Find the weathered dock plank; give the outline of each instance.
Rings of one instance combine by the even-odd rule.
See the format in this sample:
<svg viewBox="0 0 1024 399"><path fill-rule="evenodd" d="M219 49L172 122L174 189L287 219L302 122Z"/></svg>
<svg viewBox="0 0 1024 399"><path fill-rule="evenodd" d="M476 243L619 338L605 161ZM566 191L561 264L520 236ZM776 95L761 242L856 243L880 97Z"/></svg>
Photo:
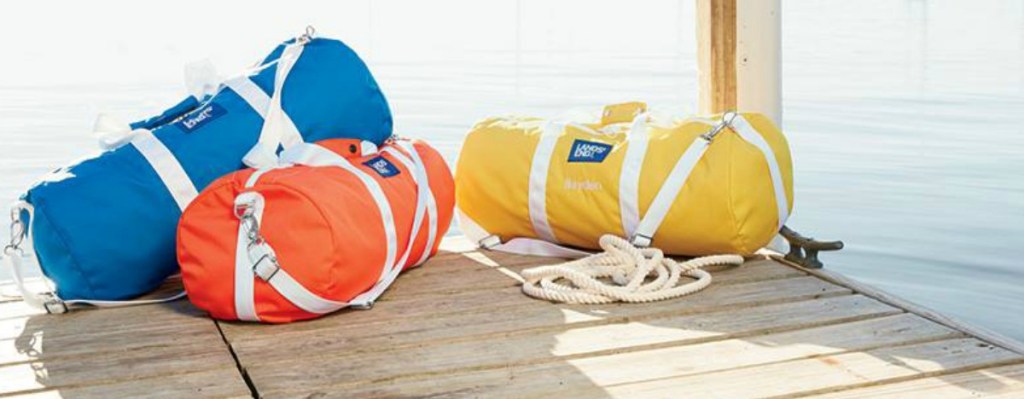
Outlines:
<svg viewBox="0 0 1024 399"><path fill-rule="evenodd" d="M752 282L729 285L727 276L733 273L742 274L738 269L723 273L723 278L701 295L692 297L690 301L673 301L651 306L610 305L596 306L570 306L554 307L550 304L525 297L515 288L454 294L437 301L399 299L379 302L372 311L349 311L342 317L325 318L308 322L277 326L230 323L221 326L241 359L248 356L252 347L253 354L263 360L274 357L274 353L268 353L268 346L278 348L288 356L298 348L267 344L274 341L284 341L325 351L344 347L346 351L369 346L375 340L387 340L387 346L424 340L436 342L479 334L492 335L542 329L561 329L570 324L583 325L619 322L632 318L652 317L660 315L676 315L711 310L799 300L823 296L847 294L851 291L808 277L800 277L772 282ZM505 278L495 273L495 278Z"/></svg>
<svg viewBox="0 0 1024 399"><path fill-rule="evenodd" d="M645 382L704 375L710 373L770 364L815 356L870 349L884 346L960 337L959 333L912 315L898 315L855 322L745 338L735 338L703 343L642 350L535 364L499 366L494 364L485 370L461 369L422 375L407 375L405 367L391 370L394 376L351 386L345 383L345 389L322 389L316 393L345 392L371 396L397 396L413 394L426 396L457 397L468 394L486 397L512 397L553 395L558 392L578 393L585 398L602 391L606 397L614 387ZM437 361L410 357L406 364L432 363ZM300 389L301 385L283 387L282 392L288 396ZM448 357L468 354L458 353Z"/></svg>
<svg viewBox="0 0 1024 399"><path fill-rule="evenodd" d="M58 316L45 314L18 302L0 302L0 397L10 395L31 395L39 397L48 397L202 396L248 396L250 392L222 338L217 325L185 300L161 305L78 311Z"/></svg>
<svg viewBox="0 0 1024 399"><path fill-rule="evenodd" d="M304 359L300 362L290 362L284 367L274 361L255 364L249 370L258 387L282 383L294 388L302 385L323 386L338 381L347 386L373 382L451 374L468 370L503 368L511 366L558 362L592 356L636 351L656 347L683 345L735 336L744 336L776 330L785 330L844 320L891 314L894 309L868 302L861 308L847 308L835 313L802 314L789 320L778 318L763 318L796 313L796 309L810 309L802 306L776 306L772 308L708 314L695 315L677 319L649 319L637 322L538 332L519 336L490 335L479 339L442 344L432 343L429 338L418 345L395 348L378 346L372 350L337 352L333 355ZM403 358L402 367L395 367ZM708 322L706 326L698 327L703 322Z"/></svg>
<svg viewBox="0 0 1024 399"><path fill-rule="evenodd" d="M854 389L828 394L816 395L812 396L819 399L859 399L863 398L884 399L900 399L912 397L935 399L1000 398L1024 398L1024 364L1016 364L1011 366L994 367L926 378L913 379L908 381L888 384L874 385L858 389Z"/></svg>
<svg viewBox="0 0 1024 399"><path fill-rule="evenodd" d="M133 398L164 399L193 398L251 398L252 394L243 383L239 383L237 368L221 368L206 371L145 379L135 379L100 385L86 385L52 388L0 397L16 399L37 399L60 398L90 399Z"/></svg>
<svg viewBox="0 0 1024 399"><path fill-rule="evenodd" d="M993 366L1021 360L1019 355L1004 349L994 347L972 338L962 338L889 347L796 360L755 367L734 369L721 372L641 382L608 387L607 392L616 397L652 398L670 396L684 386L695 397L708 397L713 396L739 398L783 397L838 390L885 381L895 381L911 377L929 376L934 373L975 369L984 366ZM787 376L782 382L778 377L782 375Z"/></svg>
<svg viewBox="0 0 1024 399"><path fill-rule="evenodd" d="M478 251L463 241L447 239L444 252L420 268L405 273L371 311L350 310L311 321L280 325L214 322L185 301L162 305L75 312L64 316L40 315L17 301L0 301L0 397L243 397L255 393L263 397L711 397L1016 397L1024 394L1024 356L1016 343L972 328L830 274L802 269L764 258L751 259L742 266L713 268L714 283L705 292L683 298L648 304L564 305L531 299L519 292L519 270L560 260Z"/></svg>

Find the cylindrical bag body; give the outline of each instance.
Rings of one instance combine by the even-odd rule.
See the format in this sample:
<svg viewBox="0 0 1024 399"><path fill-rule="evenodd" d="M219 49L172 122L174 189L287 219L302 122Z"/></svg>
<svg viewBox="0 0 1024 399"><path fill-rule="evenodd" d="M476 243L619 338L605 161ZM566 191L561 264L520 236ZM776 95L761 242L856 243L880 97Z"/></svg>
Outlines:
<svg viewBox="0 0 1024 399"><path fill-rule="evenodd" d="M740 114L716 131L720 118L651 123L640 105L625 104L607 107L602 122L589 124L565 123L518 117L492 118L480 122L467 134L455 171L457 207L463 232L478 231L505 242L517 238L530 238L585 249L598 249L598 238L604 234L613 234L678 255L701 255L723 253L750 254L768 244L788 217L793 202L791 157L785 137L768 118L757 114Z"/></svg>
<svg viewBox="0 0 1024 399"><path fill-rule="evenodd" d="M454 183L450 170L438 152L423 142L400 141L387 144L379 151L366 152L349 140L331 140L284 151L281 160L295 165L269 169L239 171L219 179L200 194L185 211L178 226L178 257L186 290L192 303L219 319L280 323L312 318L344 307L371 304L402 270L421 264L434 253L450 225L454 206ZM273 261L263 255L273 254Z"/></svg>
<svg viewBox="0 0 1024 399"><path fill-rule="evenodd" d="M286 147L297 142L339 138L354 138L381 144L391 135L392 120L388 104L368 68L354 51L338 40L315 38L308 40L290 40L278 46L259 65L242 76L225 81L214 95L201 99L191 97L157 117L133 124L123 133L130 142L50 174L22 197L27 204L20 217L30 228L35 253L44 274L56 283L57 296L65 300L124 300L149 292L179 270L175 258L175 228L182 209L199 191L224 174L243 168L243 157L260 154L253 149L262 145L272 160L279 144ZM286 63L290 69L278 67Z"/></svg>

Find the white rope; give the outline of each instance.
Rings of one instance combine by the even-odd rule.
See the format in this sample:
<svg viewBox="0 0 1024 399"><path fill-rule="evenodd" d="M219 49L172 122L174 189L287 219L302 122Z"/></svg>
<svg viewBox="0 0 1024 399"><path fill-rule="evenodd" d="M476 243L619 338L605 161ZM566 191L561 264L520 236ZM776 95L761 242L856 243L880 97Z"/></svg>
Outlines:
<svg viewBox="0 0 1024 399"><path fill-rule="evenodd" d="M598 242L604 252L561 264L524 269L521 274L525 281L522 288L525 295L551 301L578 304L596 304L616 302L654 302L688 295L706 288L711 282L711 275L700 268L715 265L741 265L745 259L738 255L716 255L697 258L680 263L664 256L661 250L654 248L639 248L622 238L611 235L603 235ZM685 284L677 285L683 276L696 280Z"/></svg>

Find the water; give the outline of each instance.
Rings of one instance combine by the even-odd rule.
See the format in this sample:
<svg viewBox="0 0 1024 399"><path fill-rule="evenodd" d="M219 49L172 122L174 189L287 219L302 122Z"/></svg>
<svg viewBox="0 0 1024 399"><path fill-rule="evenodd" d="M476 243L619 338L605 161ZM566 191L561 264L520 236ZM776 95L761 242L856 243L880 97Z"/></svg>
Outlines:
<svg viewBox="0 0 1024 399"><path fill-rule="evenodd" d="M243 14L240 5L189 1L158 12L136 2L44 3L9 5L0 13L0 36L11 38L0 66L0 200L12 200L38 175L96 148L88 133L97 112L111 112L127 120L147 116L184 96L180 67L187 62L208 57L226 73L244 67L268 50L270 45L312 23L326 35L343 38L367 59L392 103L397 129L403 135L430 139L453 161L464 133L477 120L489 115L515 113L556 116L570 109L597 110L602 104L641 99L662 110L687 115L697 108L693 1L666 0L620 1L464 0L313 3L298 7L251 7ZM807 0L784 3L784 118L796 165L796 206L790 226L813 236L844 239L847 249L825 255L826 266L937 310L1024 340L1024 269L1017 260L1024 237L1024 54L1024 3L1012 0L959 1L897 0ZM82 18L99 10L114 10L111 14Z"/></svg>

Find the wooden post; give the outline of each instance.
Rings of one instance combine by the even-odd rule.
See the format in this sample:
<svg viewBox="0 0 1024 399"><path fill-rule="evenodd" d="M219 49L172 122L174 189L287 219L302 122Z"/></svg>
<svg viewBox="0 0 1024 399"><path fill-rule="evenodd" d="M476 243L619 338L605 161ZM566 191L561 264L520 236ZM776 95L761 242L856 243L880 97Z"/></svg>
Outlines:
<svg viewBox="0 0 1024 399"><path fill-rule="evenodd" d="M697 9L698 71L700 83L699 110L703 114L718 113L734 109L737 105L736 62L736 0L697 0Z"/></svg>
<svg viewBox="0 0 1024 399"><path fill-rule="evenodd" d="M781 0L697 0L698 65L700 84L700 112L705 113L718 113L733 109L748 112L759 112L767 115L780 125L782 121L781 92Z"/></svg>

